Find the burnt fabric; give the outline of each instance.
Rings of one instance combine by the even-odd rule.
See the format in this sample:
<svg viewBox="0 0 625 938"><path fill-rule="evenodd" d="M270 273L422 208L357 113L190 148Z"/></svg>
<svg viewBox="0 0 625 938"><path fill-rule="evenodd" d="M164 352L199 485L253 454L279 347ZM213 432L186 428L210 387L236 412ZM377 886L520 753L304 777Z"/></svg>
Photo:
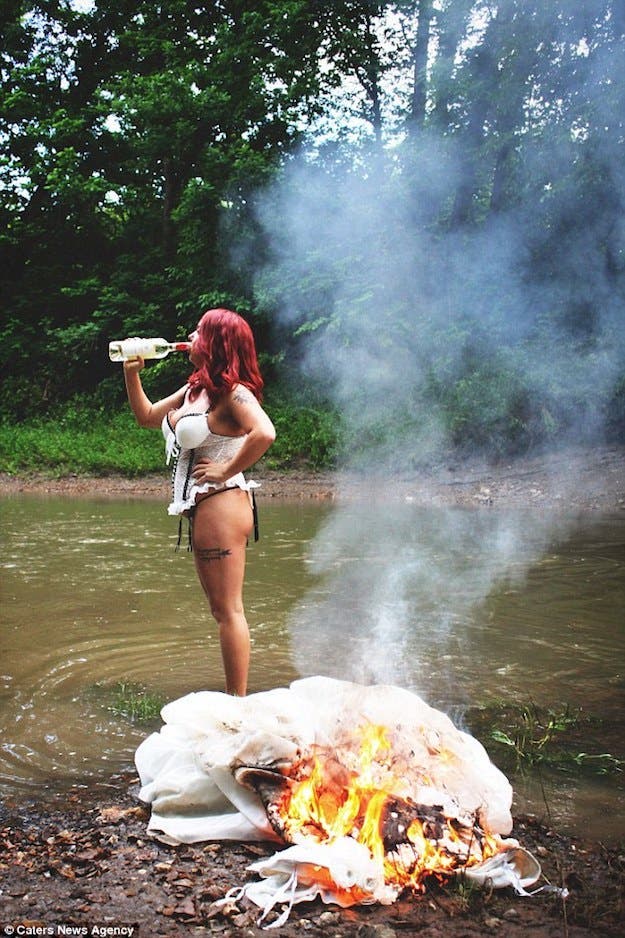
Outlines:
<svg viewBox="0 0 625 938"><path fill-rule="evenodd" d="M475 817L485 832L506 835L511 831L512 788L504 775L492 763L478 740L456 728L448 716L426 704L419 696L404 689L387 685L363 686L322 677L310 677L280 688L239 698L216 692L195 692L166 705L162 710L163 728L143 741L135 756L141 783L140 799L153 806L149 830L172 843L222 839L253 840L282 840L270 823L261 796L245 782L245 768L287 771L312 747L340 748L366 724L387 726L393 742L393 763L386 773L382 765L379 782L393 795L411 798L415 803L439 805L449 818Z"/></svg>
<svg viewBox="0 0 625 938"><path fill-rule="evenodd" d="M135 753L141 782L140 798L153 807L147 831L171 844L209 840L274 841L282 849L249 867L261 877L224 898L225 903L246 896L264 910L261 920L277 905L285 907L271 927L285 921L293 904L317 897L343 906L371 902L392 903L404 889L420 892L425 875L469 872L475 880L511 886L521 893L540 876L540 866L516 841L503 839L511 830L512 789L506 777L492 764L483 746L412 692L388 685L362 686L321 676L295 681L291 686L238 698L215 692L192 693L163 707L163 728L146 739Z"/></svg>

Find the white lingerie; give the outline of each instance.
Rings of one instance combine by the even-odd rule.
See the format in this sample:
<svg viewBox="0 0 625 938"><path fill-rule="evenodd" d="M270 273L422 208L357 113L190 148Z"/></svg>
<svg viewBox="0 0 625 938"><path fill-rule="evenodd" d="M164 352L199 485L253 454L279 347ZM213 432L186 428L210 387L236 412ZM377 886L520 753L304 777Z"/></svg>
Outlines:
<svg viewBox="0 0 625 938"><path fill-rule="evenodd" d="M165 440L167 465L173 460L172 481L173 496L167 512L171 515L180 515L196 506L197 495L237 487L248 492L258 487L258 483L246 480L242 471L222 483L207 482L198 485L191 474L198 459L205 458L215 462L227 462L237 454L245 441L245 436L229 436L212 433L208 425L208 413L187 413L178 419L175 428L171 426L168 415L163 419L162 430Z"/></svg>

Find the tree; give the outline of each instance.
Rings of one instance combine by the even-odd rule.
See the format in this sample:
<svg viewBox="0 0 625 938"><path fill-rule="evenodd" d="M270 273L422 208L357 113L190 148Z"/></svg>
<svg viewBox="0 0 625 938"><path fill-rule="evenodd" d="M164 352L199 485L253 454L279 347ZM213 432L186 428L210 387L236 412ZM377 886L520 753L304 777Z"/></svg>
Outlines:
<svg viewBox="0 0 625 938"><path fill-rule="evenodd" d="M199 295L214 296L232 287L229 253L220 243L220 214L225 203L230 226L237 217L245 229L246 193L263 182L297 139L296 123L315 103L318 45L314 10L302 0L248 4L237 0L189 5L180 1L160 6L138 0L108 0L82 12L62 1L14 4L8 42L2 54L2 102L10 130L0 140L7 235L3 240L5 306L11 313L3 348L12 347L11 363L20 371L25 361L16 356L16 333L33 327L27 360L37 365L39 394L58 394L69 377L74 387L87 386L105 372L104 344L111 335L176 329L196 316ZM71 350L77 368L58 373L56 357ZM199 244L191 245L188 228L203 229Z"/></svg>
<svg viewBox="0 0 625 938"><path fill-rule="evenodd" d="M256 319L261 346L277 351L285 331L274 315L290 281L295 284L292 328L319 338L325 328L352 339L371 310L384 312L371 341L424 371L413 343L416 269L428 309L417 329L431 337L430 388L495 386L532 344L603 355L611 335L618 349L617 319L624 288L623 214L624 194L623 62L625 17L620 0L381 0L275 0L150 4L142 0L104 0L82 12L67 0L5 4L1 102L8 121L0 140L2 287L7 320L2 333L6 362L27 371L19 339L27 333L29 378L8 385L11 403L33 397L51 398L94 385L107 374L105 340L114 335L186 331L202 307L228 301ZM275 214L286 220L299 198L309 213L300 257L276 279L256 276L276 248L255 205L264 189L276 196ZM479 377L479 347L490 338L504 364ZM318 176L293 172L301 144ZM283 237L285 257L294 252L296 240ZM353 221L354 232L341 228L342 214ZM314 232L326 232L326 245L314 241Z"/></svg>

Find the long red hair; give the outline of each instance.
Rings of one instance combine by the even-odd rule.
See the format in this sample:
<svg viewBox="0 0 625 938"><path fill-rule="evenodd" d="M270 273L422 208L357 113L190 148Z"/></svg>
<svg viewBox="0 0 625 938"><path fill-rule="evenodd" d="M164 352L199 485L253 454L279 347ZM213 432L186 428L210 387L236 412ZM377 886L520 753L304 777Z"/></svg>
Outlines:
<svg viewBox="0 0 625 938"><path fill-rule="evenodd" d="M223 307L206 311L198 322L196 346L202 356L203 362L191 375L188 381L191 401L197 396L201 389L205 389L213 405L231 391L236 384L242 384L250 390L258 400L262 400L263 380L260 373L254 340L250 325L238 314Z"/></svg>

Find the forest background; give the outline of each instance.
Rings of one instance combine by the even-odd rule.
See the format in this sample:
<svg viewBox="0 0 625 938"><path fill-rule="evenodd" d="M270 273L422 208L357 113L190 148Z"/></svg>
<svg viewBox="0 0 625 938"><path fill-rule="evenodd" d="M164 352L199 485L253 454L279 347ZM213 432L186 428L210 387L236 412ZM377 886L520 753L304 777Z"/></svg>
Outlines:
<svg viewBox="0 0 625 938"><path fill-rule="evenodd" d="M269 465L416 467L453 451L497 458L555 445L625 439L625 3L621 0L275 0L147 3L140 0L4 0L1 10L0 242L2 419L0 430L1 469L136 473L161 468L162 454L157 435L139 432L125 406L121 368L108 362L107 342L130 335L184 338L206 308L225 305L238 310L253 324L266 380L266 405L279 431ZM147 393L157 397L181 385L189 371L185 360L174 355L145 369Z"/></svg>

